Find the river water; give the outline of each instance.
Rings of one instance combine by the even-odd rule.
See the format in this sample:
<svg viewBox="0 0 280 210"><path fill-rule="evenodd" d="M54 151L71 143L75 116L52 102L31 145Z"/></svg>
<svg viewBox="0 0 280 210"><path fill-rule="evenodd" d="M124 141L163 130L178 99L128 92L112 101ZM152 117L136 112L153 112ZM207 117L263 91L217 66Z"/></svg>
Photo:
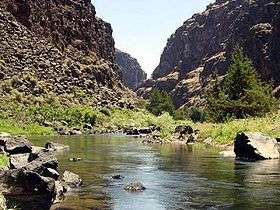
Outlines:
<svg viewBox="0 0 280 210"><path fill-rule="evenodd" d="M42 137L32 140L34 144L40 146L49 141L70 145L70 152L57 154L60 165L60 171L69 170L80 175L84 181L84 187L67 196L64 202L53 207L53 209L105 209L128 210L150 210L209 209L280 209L280 163L277 159L252 163L247 163L219 157L217 150L199 145L188 146L160 145L144 145L140 143L139 139L124 137L96 136L87 137ZM132 181L141 181L147 189L143 192L135 193L130 193L123 190L124 186ZM111 180L111 176L118 174L124 176L124 180ZM80 157L84 159L80 162L72 162L68 159L73 157Z"/></svg>

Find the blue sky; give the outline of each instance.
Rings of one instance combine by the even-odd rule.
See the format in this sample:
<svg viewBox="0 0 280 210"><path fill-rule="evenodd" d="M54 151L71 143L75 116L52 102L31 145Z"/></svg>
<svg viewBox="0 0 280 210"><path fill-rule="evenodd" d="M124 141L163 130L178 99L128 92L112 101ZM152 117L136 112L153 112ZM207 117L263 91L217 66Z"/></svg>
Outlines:
<svg viewBox="0 0 280 210"><path fill-rule="evenodd" d="M91 0L96 8L97 14L100 17L111 24L113 28L113 34L117 48L130 54L138 60L144 70L150 75L158 64L160 59L160 56L166 44L167 40L176 29L182 25L184 21L191 17L195 13L204 11L209 3L214 2L214 0Z"/></svg>

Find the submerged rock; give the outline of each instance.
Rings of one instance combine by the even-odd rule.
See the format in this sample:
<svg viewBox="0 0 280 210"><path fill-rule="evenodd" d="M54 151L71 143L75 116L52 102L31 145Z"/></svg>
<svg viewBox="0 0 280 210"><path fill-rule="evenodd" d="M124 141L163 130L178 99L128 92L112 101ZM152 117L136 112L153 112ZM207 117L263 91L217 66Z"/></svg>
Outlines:
<svg viewBox="0 0 280 210"><path fill-rule="evenodd" d="M124 187L126 188L123 188L127 191L134 192L144 191L146 188L141 182L135 182L131 183Z"/></svg>
<svg viewBox="0 0 280 210"><path fill-rule="evenodd" d="M69 161L74 162L78 162L83 160L84 159L77 157L73 157L75 158L70 158Z"/></svg>
<svg viewBox="0 0 280 210"><path fill-rule="evenodd" d="M235 158L236 156L235 152L232 150L225 150L227 151L223 151L219 153L221 157L228 158Z"/></svg>
<svg viewBox="0 0 280 210"><path fill-rule="evenodd" d="M57 143L52 142L48 142L47 144L46 142L45 148L51 151L67 151L71 148L67 145L65 145Z"/></svg>
<svg viewBox="0 0 280 210"><path fill-rule="evenodd" d="M125 179L124 178L124 176L120 175L114 175L110 178L117 180Z"/></svg>
<svg viewBox="0 0 280 210"><path fill-rule="evenodd" d="M83 183L81 178L76 174L69 171L65 171L63 175L62 180L65 184L68 190L81 187Z"/></svg>
<svg viewBox="0 0 280 210"><path fill-rule="evenodd" d="M234 146L234 151L236 155L237 158L252 161L268 159L279 159L278 143L277 143L276 139L274 139L268 136L261 133L255 133L245 132L247 133L242 133L237 135L235 139Z"/></svg>

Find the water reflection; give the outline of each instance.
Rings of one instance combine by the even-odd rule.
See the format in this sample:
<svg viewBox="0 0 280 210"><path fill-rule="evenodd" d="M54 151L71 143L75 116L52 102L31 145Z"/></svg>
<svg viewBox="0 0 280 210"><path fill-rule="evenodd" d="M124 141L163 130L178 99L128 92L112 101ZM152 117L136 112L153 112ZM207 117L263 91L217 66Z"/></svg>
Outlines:
<svg viewBox="0 0 280 210"><path fill-rule="evenodd" d="M58 156L61 170L68 169L81 175L85 182L84 188L78 193L68 196L66 201L53 209L130 209L134 210L143 209L151 210L170 209L252 209L261 208L270 209L280 206L278 198L280 189L279 168L279 161L265 161L254 163L247 163L237 162L232 159L221 159L216 150L199 145L190 146L154 145L142 145L132 138L114 137L78 137L65 138L59 137L50 140L70 145L71 149L69 153L63 153ZM126 192L122 189L126 184L135 180L140 181L148 188L145 192L132 194ZM110 180L110 175L119 174L125 176L125 180L117 181ZM84 161L75 163L68 161L72 157L81 157ZM49 139L41 138L33 142L40 146Z"/></svg>

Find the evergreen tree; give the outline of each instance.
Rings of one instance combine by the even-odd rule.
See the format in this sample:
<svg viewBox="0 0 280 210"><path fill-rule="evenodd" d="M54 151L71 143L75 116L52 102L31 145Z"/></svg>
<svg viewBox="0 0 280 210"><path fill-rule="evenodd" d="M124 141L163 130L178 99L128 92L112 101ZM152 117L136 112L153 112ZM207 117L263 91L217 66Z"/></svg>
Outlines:
<svg viewBox="0 0 280 210"><path fill-rule="evenodd" d="M175 111L175 108L173 102L171 98L165 91L161 91L157 89L153 89L151 92L150 96L150 100L148 105L147 107L148 111L149 111L155 115L158 116L164 113L164 112L168 112L169 114L173 116Z"/></svg>
<svg viewBox="0 0 280 210"><path fill-rule="evenodd" d="M209 106L207 107L210 118L216 121L223 121L229 118L244 118L250 116L260 116L272 110L276 106L276 101L272 94L272 89L271 85L263 83L258 77L250 59L246 57L241 49L237 48L234 52L232 58L232 63L229 68L228 72L222 82L217 82L217 77L214 83L216 85L212 88L215 90L211 92L207 100Z"/></svg>

